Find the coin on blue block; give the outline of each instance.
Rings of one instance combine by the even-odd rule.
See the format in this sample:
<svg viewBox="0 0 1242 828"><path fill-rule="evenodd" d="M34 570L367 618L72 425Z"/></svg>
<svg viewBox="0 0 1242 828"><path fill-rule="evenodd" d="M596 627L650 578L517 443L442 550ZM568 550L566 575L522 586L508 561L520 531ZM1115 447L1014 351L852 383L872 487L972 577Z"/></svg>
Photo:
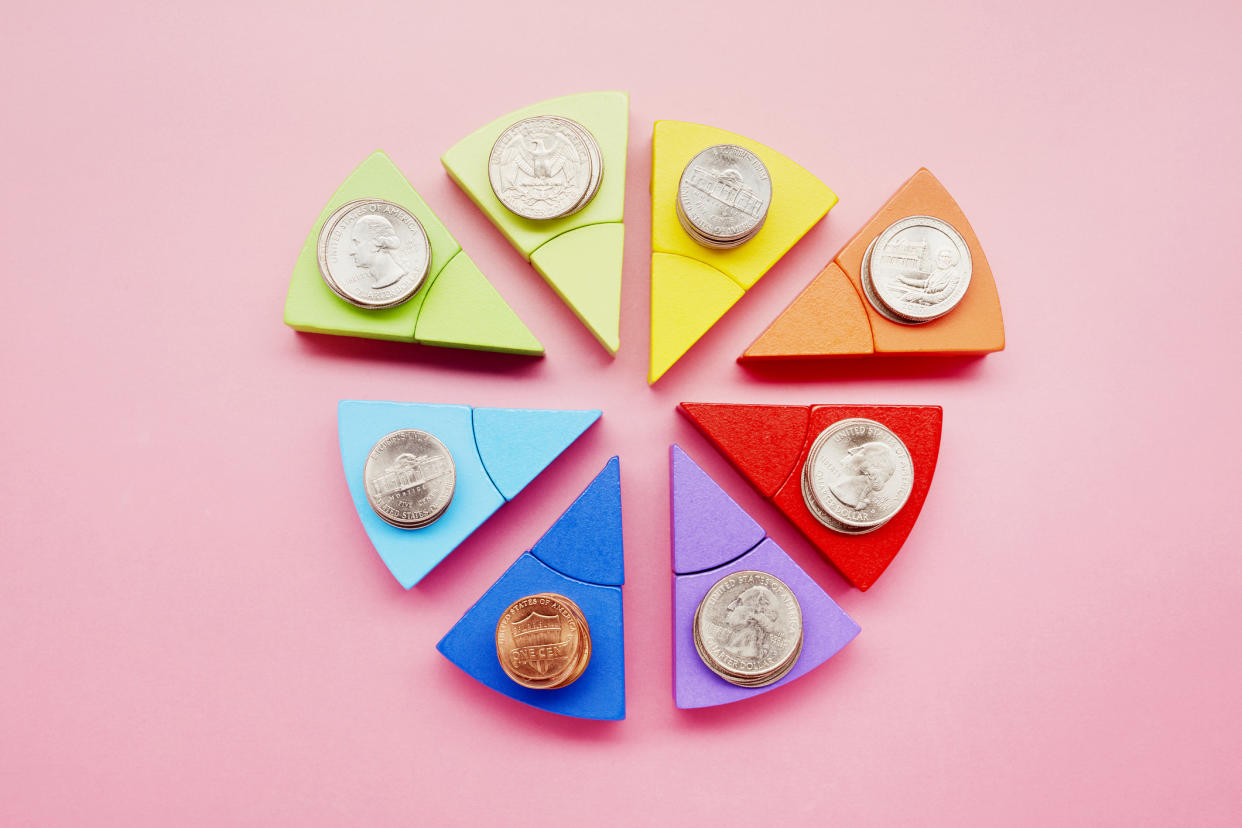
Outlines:
<svg viewBox="0 0 1242 828"><path fill-rule="evenodd" d="M364 481L368 502L379 517L393 526L404 529L419 529L434 523L447 511L452 500L456 482L456 468L451 454L446 446L432 434L418 429L402 429L385 435L374 445L365 462Z"/></svg>

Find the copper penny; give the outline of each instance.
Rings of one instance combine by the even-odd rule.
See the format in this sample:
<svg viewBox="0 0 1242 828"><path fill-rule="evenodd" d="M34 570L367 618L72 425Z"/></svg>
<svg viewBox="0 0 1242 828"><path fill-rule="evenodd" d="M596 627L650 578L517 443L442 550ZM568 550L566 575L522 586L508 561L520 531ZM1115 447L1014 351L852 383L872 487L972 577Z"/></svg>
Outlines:
<svg viewBox="0 0 1242 828"><path fill-rule="evenodd" d="M582 675L589 661L591 648L589 629L585 616L577 605L566 597L552 593L541 593L521 598L509 605L498 620L495 638L498 661L505 673L518 684L533 689L555 689L566 686Z"/></svg>

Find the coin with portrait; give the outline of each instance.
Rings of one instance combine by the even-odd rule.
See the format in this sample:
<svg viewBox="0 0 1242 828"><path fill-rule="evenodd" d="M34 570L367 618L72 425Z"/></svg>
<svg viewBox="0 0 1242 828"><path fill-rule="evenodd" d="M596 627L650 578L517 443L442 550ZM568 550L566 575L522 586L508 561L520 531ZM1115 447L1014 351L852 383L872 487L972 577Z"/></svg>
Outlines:
<svg viewBox="0 0 1242 828"><path fill-rule="evenodd" d="M906 446L896 434L880 423L866 418L851 418L836 422L821 432L813 443L804 466L805 483L815 503L835 520L854 529L876 527L886 522L903 507L913 488L914 463Z"/></svg>
<svg viewBox="0 0 1242 828"><path fill-rule="evenodd" d="M959 304L969 287L972 271L972 261L969 248L961 234L949 223L931 216L910 216L894 222L876 237L863 259L864 290L872 304L882 312L886 309L900 321L909 324L931 321L947 314Z"/></svg>
<svg viewBox="0 0 1242 828"><path fill-rule="evenodd" d="M331 214L322 226L318 240L318 263L324 283L343 299L359 307L374 309L393 307L406 301L422 287L429 270L431 258L430 243L422 224L410 211L394 203L378 199L361 199L343 205Z"/></svg>
<svg viewBox="0 0 1242 828"><path fill-rule="evenodd" d="M701 601L694 621L696 642L701 657L709 668L728 680L743 683L769 678L774 682L800 650L802 638L802 614L797 598L782 580L766 572L745 570L724 576L712 586Z"/></svg>

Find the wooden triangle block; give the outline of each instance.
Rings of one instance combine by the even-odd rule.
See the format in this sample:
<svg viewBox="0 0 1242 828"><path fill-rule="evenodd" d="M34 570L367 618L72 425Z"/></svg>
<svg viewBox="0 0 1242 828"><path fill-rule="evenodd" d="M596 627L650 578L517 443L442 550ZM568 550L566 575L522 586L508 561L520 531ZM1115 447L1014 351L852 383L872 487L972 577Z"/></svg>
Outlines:
<svg viewBox="0 0 1242 828"><path fill-rule="evenodd" d="M938 458L943 416L940 406L819 405L808 407L768 407L721 404L682 403L681 409L763 496L775 505L854 587L865 591L871 587L897 555L912 530L928 494ZM862 535L841 535L822 525L806 507L801 490L801 471L815 437L836 421L856 417L872 419L891 429L907 446L915 468L912 493L901 511L879 529ZM761 435L756 429L767 417L758 408L773 408L771 418L782 415L790 419L789 431L782 435L778 425ZM770 453L755 445L758 440L774 447ZM807 413L807 420L795 419L794 410ZM790 456L789 447L797 441L799 449Z"/></svg>
<svg viewBox="0 0 1242 828"><path fill-rule="evenodd" d="M473 409L473 422L476 444L487 473L499 492L508 500L512 499L602 416L599 410L526 409L478 407Z"/></svg>
<svg viewBox="0 0 1242 828"><path fill-rule="evenodd" d="M481 409L474 411L469 406L353 400L341 400L338 407L338 426L341 454L347 485L356 511L371 542L393 576L406 590L415 585L496 511L544 469L601 414L597 411ZM385 435L407 427L431 433L445 445L452 456L456 477L453 498L442 516L433 523L419 529L402 529L386 523L370 506L364 482L365 462L374 445ZM510 445L510 454L495 451L497 433L503 433L506 421L516 418L535 432ZM477 414L481 417L484 454L480 456ZM494 479L506 488L500 491Z"/></svg>
<svg viewBox="0 0 1242 828"><path fill-rule="evenodd" d="M744 361L776 358L868 355L874 352L871 328L863 302L848 278L833 261L812 281L798 298L748 347L743 355Z"/></svg>
<svg viewBox="0 0 1242 828"><path fill-rule="evenodd" d="M652 322L649 382L654 383L690 347L813 226L837 203L837 196L812 174L785 156L748 138L717 128L679 121L657 121L654 126L652 149ZM735 248L720 251L700 245L684 231L676 215L677 188L684 168L702 149L725 142L742 146L760 156L772 178L772 199L766 221L757 236ZM718 299L694 315L685 310L696 305L710 272L735 282L737 290L731 301L723 303L724 286L713 289ZM695 263L677 265L677 260ZM693 291L683 297L679 291Z"/></svg>
<svg viewBox="0 0 1242 828"><path fill-rule="evenodd" d="M860 321L854 303L862 308L875 354L980 354L1004 349L1004 328L999 299L992 272L976 234L961 208L931 172L924 168L908 179L812 282L743 353L741 361L784 358L804 358L865 355L871 352L861 347ZM870 243L893 222L913 215L927 215L942 219L959 231L971 251L972 269L970 286L959 305L940 319L917 325L904 325L887 320L863 297L860 266ZM854 289L852 299L846 291L843 278Z"/></svg>
<svg viewBox="0 0 1242 828"><path fill-rule="evenodd" d="M311 229L296 262L286 299L284 322L299 331L412 342L451 347L535 355L543 354L542 346L490 284L386 154L376 150L348 176L322 210ZM364 309L348 303L330 290L320 276L317 251L318 237L323 223L341 205L360 198L381 198L409 210L424 227L431 247L431 260L426 281L416 294L401 305L385 309ZM432 307L423 319L429 299Z"/></svg>
<svg viewBox="0 0 1242 828"><path fill-rule="evenodd" d="M483 596L470 608L437 645L437 649L456 666L487 687L526 704L561 715L599 720L619 720L625 717L624 639L621 583L624 578L618 457L614 457L531 550L522 554ZM585 615L590 630L592 653L584 674L568 686L553 690L534 690L519 685L505 674L497 659L495 640L496 623L506 608L519 598L544 592L563 595L576 603Z"/></svg>
<svg viewBox="0 0 1242 828"><path fill-rule="evenodd" d="M743 295L744 291L733 281L716 269L695 259L673 254L653 253L651 268L651 324L649 384L660 378Z"/></svg>
<svg viewBox="0 0 1242 828"><path fill-rule="evenodd" d="M681 410L715 446L764 497L770 499L789 476L804 447L810 413L810 406L730 404L682 402Z"/></svg>
<svg viewBox="0 0 1242 828"><path fill-rule="evenodd" d="M687 574L716 568L744 554L756 546L767 535L762 527L730 497L675 443L670 449L671 533L673 569L676 574Z"/></svg>
<svg viewBox="0 0 1242 828"><path fill-rule="evenodd" d="M533 265L611 355L619 348L620 293L624 231L623 224L628 116L628 94L610 91L577 94L546 100L507 114L470 134L446 151L441 160L447 172L520 254ZM493 145L503 131L521 119L544 114L570 118L589 130L600 147L604 170L597 193L587 205L574 214L558 219L538 221L521 218L504 207L491 188L488 167Z"/></svg>
<svg viewBox="0 0 1242 828"><path fill-rule="evenodd" d="M623 540L619 457L612 457L604 468L530 551L545 564L573 578L602 585L621 586L624 582Z"/></svg>

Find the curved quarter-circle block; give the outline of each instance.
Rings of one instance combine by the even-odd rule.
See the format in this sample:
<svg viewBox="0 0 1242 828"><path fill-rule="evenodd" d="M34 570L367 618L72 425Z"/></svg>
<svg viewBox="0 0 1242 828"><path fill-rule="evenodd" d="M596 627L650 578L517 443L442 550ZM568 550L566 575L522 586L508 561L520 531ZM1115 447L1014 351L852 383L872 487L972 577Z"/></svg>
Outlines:
<svg viewBox="0 0 1242 828"><path fill-rule="evenodd" d="M612 457L603 469L530 551L546 565L572 578L600 585L621 586L624 582L624 568L619 457Z"/></svg>
<svg viewBox="0 0 1242 828"><path fill-rule="evenodd" d="M286 324L300 331L413 342L416 322L424 299L439 272L461 250L456 241L384 152L376 151L366 158L344 181L325 206L313 224L295 265L286 300L284 318ZM341 299L327 287L319 273L317 246L320 230L325 220L344 203L363 198L380 198L400 205L416 216L426 230L432 253L427 280L418 293L408 301L394 308L374 310L360 308Z"/></svg>
<svg viewBox="0 0 1242 828"><path fill-rule="evenodd" d="M697 708L731 703L773 690L796 680L822 664L839 651L861 631L859 625L849 616L771 539L765 539L750 552L724 566L701 573L675 576L673 630L674 654L674 697L677 708ZM773 684L757 688L737 687L709 671L696 651L693 639L694 615L699 602L719 579L731 573L748 569L764 571L784 580L797 597L803 617L804 645L797 662L788 674Z"/></svg>
<svg viewBox="0 0 1242 828"><path fill-rule="evenodd" d="M853 586L864 591L874 584L900 550L913 527L929 491L938 458L943 416L940 406L872 406L856 405L768 406L696 403L681 403L681 410L764 497L772 502L838 570ZM835 533L819 523L803 503L800 472L814 438L832 423L851 417L871 418L889 427L901 438L910 452L915 471L912 492L903 509L886 524L873 532L852 536Z"/></svg>
<svg viewBox="0 0 1242 828"><path fill-rule="evenodd" d="M512 499L601 416L600 410L510 409L478 407L473 410L475 439L482 462L494 485L506 500Z"/></svg>
<svg viewBox="0 0 1242 828"><path fill-rule="evenodd" d="M623 221L626 153L628 137L628 95L618 90L575 94L546 100L509 113L468 135L444 153L441 160L448 174L527 260L539 246L555 237L582 226ZM520 218L503 206L492 190L489 177L489 160L494 143L503 131L519 120L538 115L563 116L578 122L592 133L603 155L604 169L599 188L591 202L578 212L560 219L539 221Z"/></svg>
<svg viewBox="0 0 1242 828"><path fill-rule="evenodd" d="M899 513L876 531L856 536L846 536L827 529L808 510L802 497L800 475L792 475L772 499L777 507L853 586L864 591L871 587L897 555L913 528L928 494L937 463L942 427L942 409L938 406L834 406L813 406L809 431L812 438L833 423L845 418L863 417L882 423L900 437L910 452L914 467L914 480L911 495ZM800 469L808 453L804 451L794 467Z"/></svg>
<svg viewBox="0 0 1242 828"><path fill-rule="evenodd" d="M837 203L837 196L828 187L795 162L768 147L734 133L712 127L677 121L658 121L654 124L652 150L652 358L649 382L655 382L737 299L720 308L718 304L699 312L694 324L677 337L677 347L669 347L668 320L681 318L698 297L682 297L668 290L672 283L667 272L660 273L661 254L670 254L700 261L732 280L742 292L750 288L808 231ZM772 177L772 199L765 224L756 236L736 248L720 250L703 247L685 232L676 215L677 188L684 168L697 153L710 146L725 143L737 144L751 150L762 159ZM670 310L662 307L665 302L677 302L679 307Z"/></svg>
<svg viewBox="0 0 1242 828"><path fill-rule="evenodd" d="M624 243L624 227L619 221L581 227L556 237L536 249L530 259L531 263L611 355L615 355L619 347L620 294Z"/></svg>
<svg viewBox="0 0 1242 828"><path fill-rule="evenodd" d="M997 288L989 264L973 228L958 204L931 172L923 168L903 184L868 223L848 242L835 259L861 296L861 263L867 248L876 237L893 222L911 215L929 215L946 221L959 231L970 249L972 266L970 286L958 306L941 318L921 325L904 325L892 322L875 311L868 302L863 302L872 328L875 353L920 354L965 354L998 351L1004 349L1004 328Z"/></svg>
<svg viewBox="0 0 1242 828"><path fill-rule="evenodd" d="M697 259L723 272L745 289L749 289L807 232L837 203L838 198L825 184L795 162L768 147L737 134L713 127L678 121L656 121L653 130L652 157L652 252L674 253ZM703 247L687 234L678 220L675 207L679 182L686 165L702 150L714 145L726 143L740 145L757 154L767 167L772 179L772 197L766 221L756 236L738 247L722 250Z"/></svg>
<svg viewBox="0 0 1242 828"><path fill-rule="evenodd" d="M744 294L742 288L720 271L695 259L675 254L653 253L651 268L651 323L649 383L654 383Z"/></svg>
<svg viewBox="0 0 1242 828"><path fill-rule="evenodd" d="M716 568L744 554L756 546L766 536L763 528L731 498L675 443L670 449L671 534L673 569L676 574L687 574Z"/></svg>
<svg viewBox="0 0 1242 828"><path fill-rule="evenodd" d="M741 360L851 356L869 355L874 352L871 328L862 300L850 281L836 263L832 261L744 352Z"/></svg>
<svg viewBox="0 0 1242 828"><path fill-rule="evenodd" d="M525 258L533 263L558 294L611 354L618 348L619 310L623 230L626 153L628 137L628 94L612 91L577 94L546 100L505 115L467 136L447 151L440 159L449 175ZM488 162L495 139L507 128L523 118L540 115L554 115L571 118L586 127L598 141L605 169L597 193L582 210L560 219L542 221L526 220L508 211L496 197L489 182ZM540 247L577 229L606 224L615 224L608 232L598 231L566 242L542 254Z"/></svg>
<svg viewBox="0 0 1242 828"><path fill-rule="evenodd" d="M620 587L592 584L570 578L547 566L528 552L523 554L465 614L439 642L437 648L446 658L470 676L493 690L529 705L558 714L587 719L620 720L625 718L625 693L622 596ZM516 599L541 592L551 592L567 596L582 609L590 629L592 649L590 662L581 677L567 687L553 690L532 690L517 684L504 673L498 661L495 642L496 624L502 612Z"/></svg>
<svg viewBox="0 0 1242 828"><path fill-rule="evenodd" d="M407 589L417 583L505 502L487 475L476 449L470 407L462 405L440 405L349 400L341 400L338 409L340 447L346 480L358 515L375 548L394 577ZM386 434L404 428L417 428L435 435L450 450L456 470L456 486L450 506L437 521L421 529L409 530L397 528L383 521L368 504L363 476L366 459L376 442Z"/></svg>
<svg viewBox="0 0 1242 828"><path fill-rule="evenodd" d="M523 488L600 416L598 411L484 409L472 410L469 406L342 400L338 409L340 447L346 479L355 508L372 543L395 578L407 589L418 582L504 503ZM366 459L375 443L384 435L403 428L416 428L433 434L449 449L455 465L456 487L449 507L437 521L423 528L411 530L397 528L381 520L367 500L363 477ZM527 432L512 438L511 453L506 455L500 444L519 425ZM478 421L483 422L483 442L489 467L485 467L476 432ZM498 478L505 488L499 489L493 477Z"/></svg>
<svg viewBox="0 0 1242 828"><path fill-rule="evenodd" d="M415 328L415 341L427 345L528 355L543 355L543 347L465 252L461 251L448 262L426 294Z"/></svg>
<svg viewBox="0 0 1242 828"><path fill-rule="evenodd" d="M764 497L770 499L787 479L805 445L810 411L807 406L701 403L683 402L680 406L681 410L707 438Z"/></svg>

